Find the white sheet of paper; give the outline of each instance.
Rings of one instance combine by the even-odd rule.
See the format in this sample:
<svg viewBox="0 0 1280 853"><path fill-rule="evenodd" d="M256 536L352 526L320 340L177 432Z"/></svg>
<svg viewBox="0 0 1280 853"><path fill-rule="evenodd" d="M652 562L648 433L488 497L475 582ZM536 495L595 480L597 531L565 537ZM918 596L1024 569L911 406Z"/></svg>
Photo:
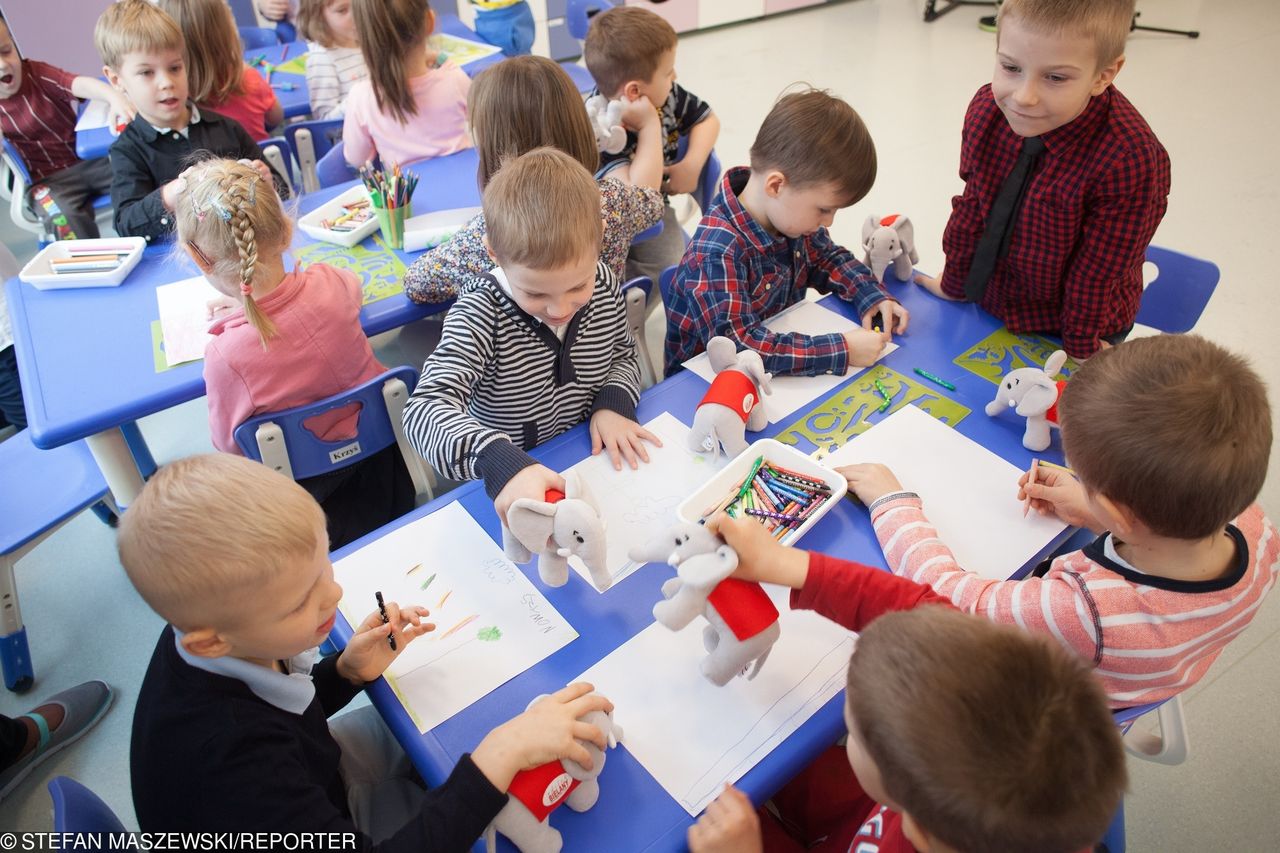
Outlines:
<svg viewBox="0 0 1280 853"><path fill-rule="evenodd" d="M867 369L854 367L843 375L797 376L775 376L771 382L772 393L764 397L769 423L776 423L788 417L798 410L824 396L847 379ZM823 304L838 297L828 295L819 300L803 300L767 320L764 325L772 332L812 335L847 332L860 327L858 323L827 307ZM715 378L708 357L704 351L682 365L710 382ZM887 343L878 360L897 349L897 343Z"/></svg>
<svg viewBox="0 0 1280 853"><path fill-rule="evenodd" d="M206 344L212 337L207 330L210 324L209 305L210 301L226 299L200 275L191 278L157 287L156 293L167 361L171 365L203 359Z"/></svg>
<svg viewBox="0 0 1280 853"><path fill-rule="evenodd" d="M696 817L727 783L738 780L842 689L855 640L853 633L809 611L790 611L787 589L765 586L781 612L781 636L755 680L739 677L719 688L703 677L698 666L706 654L701 637L706 621L701 617L677 633L654 622L580 676L616 704L618 722L625 728L625 747L689 814Z"/></svg>
<svg viewBox="0 0 1280 853"><path fill-rule="evenodd" d="M1067 526L1056 518L1033 515L1023 518L1023 503L1016 498L1018 478L1025 472L914 406L908 405L898 410L821 461L830 468L869 461L886 464L906 489L921 495L926 516L937 529L941 540L952 550L960 566L983 577L1004 581L1033 558Z"/></svg>
<svg viewBox="0 0 1280 853"><path fill-rule="evenodd" d="M624 463L621 471L614 470L605 453L590 457L572 467L591 492L606 527L609 567L615 584L640 567L626 556L631 546L645 543L663 529L677 521L676 506L700 487L728 462L722 454L716 458L689 450L687 444L690 429L672 415L665 412L643 425L661 439L663 447L647 446L650 461L633 470ZM590 584L590 575L580 558L572 557L569 565Z"/></svg>
<svg viewBox="0 0 1280 853"><path fill-rule="evenodd" d="M578 634L459 504L453 503L396 530L335 563L335 576L345 591L340 607L349 624L357 626L376 608L375 591L382 591L385 600L427 607L437 630L412 641L385 674L421 733L430 730L577 638Z"/></svg>
<svg viewBox="0 0 1280 853"><path fill-rule="evenodd" d="M74 128L76 132L95 129L108 126L109 118L109 105L104 101L96 99L89 99Z"/></svg>

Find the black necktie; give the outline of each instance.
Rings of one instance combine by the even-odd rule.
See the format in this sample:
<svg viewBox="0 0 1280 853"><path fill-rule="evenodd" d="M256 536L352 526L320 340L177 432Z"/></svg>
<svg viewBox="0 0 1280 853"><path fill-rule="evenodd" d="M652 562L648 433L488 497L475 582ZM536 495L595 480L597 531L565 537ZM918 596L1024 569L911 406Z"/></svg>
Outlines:
<svg viewBox="0 0 1280 853"><path fill-rule="evenodd" d="M1040 137L1028 137L1023 140L1021 152L1014 166L1001 187L988 215L985 229L977 245L973 259L964 287L966 299L972 302L980 302L988 285L997 260L1007 253L1010 234L1037 159L1046 147Z"/></svg>

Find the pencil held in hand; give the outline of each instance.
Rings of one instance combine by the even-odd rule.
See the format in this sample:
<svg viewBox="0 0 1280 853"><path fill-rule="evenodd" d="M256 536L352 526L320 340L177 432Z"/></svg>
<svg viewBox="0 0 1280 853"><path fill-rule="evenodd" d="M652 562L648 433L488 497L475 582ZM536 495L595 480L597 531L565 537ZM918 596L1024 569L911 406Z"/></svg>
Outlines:
<svg viewBox="0 0 1280 853"><path fill-rule="evenodd" d="M1028 472L1026 484L1023 489L1025 495L1023 517L1026 518L1032 505L1031 488L1037 481L1037 476L1039 461L1038 459L1033 458Z"/></svg>
<svg viewBox="0 0 1280 853"><path fill-rule="evenodd" d="M375 596L383 624L387 624L389 620L387 613L384 599L381 591L376 591ZM390 649L394 651L397 647L393 629L392 633L388 634L388 641Z"/></svg>

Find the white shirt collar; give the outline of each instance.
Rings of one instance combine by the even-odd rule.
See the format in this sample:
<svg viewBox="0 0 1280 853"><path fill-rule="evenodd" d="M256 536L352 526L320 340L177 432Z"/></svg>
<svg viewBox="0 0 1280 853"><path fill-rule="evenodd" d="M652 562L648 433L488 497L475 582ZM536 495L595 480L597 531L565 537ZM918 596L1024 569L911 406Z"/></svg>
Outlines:
<svg viewBox="0 0 1280 853"><path fill-rule="evenodd" d="M181 641L184 633L174 628L175 643L179 656L193 667L242 682L259 698L277 708L296 715L303 714L315 697L315 688L310 672L319 658L318 647L308 650L284 662L290 673L286 674L233 657L204 658L192 655L184 649Z"/></svg>
<svg viewBox="0 0 1280 853"><path fill-rule="evenodd" d="M186 127L179 131L183 136L188 136L190 126L200 122L201 118L198 108L193 102L189 104L190 113L189 120ZM174 132L172 128L152 126L158 134L166 134Z"/></svg>

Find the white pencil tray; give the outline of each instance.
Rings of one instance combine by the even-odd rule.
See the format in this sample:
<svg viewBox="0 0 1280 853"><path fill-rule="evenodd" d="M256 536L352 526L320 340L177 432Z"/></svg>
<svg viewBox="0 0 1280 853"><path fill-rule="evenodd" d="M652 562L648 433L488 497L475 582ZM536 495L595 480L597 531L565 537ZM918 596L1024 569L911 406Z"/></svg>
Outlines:
<svg viewBox="0 0 1280 853"><path fill-rule="evenodd" d="M334 231L321 227L321 221L334 219L341 215L346 204L362 200L369 201L369 195L363 185L356 185L298 219L298 227L311 238L351 248L379 229L378 217L373 216L353 231Z"/></svg>
<svg viewBox="0 0 1280 853"><path fill-rule="evenodd" d="M141 237L114 237L60 241L53 242L35 256L18 274L21 280L43 290L119 286L141 259L147 241ZM74 273L53 273L50 261L70 257L71 248L115 247L126 245L132 247L120 265L111 270Z"/></svg>

